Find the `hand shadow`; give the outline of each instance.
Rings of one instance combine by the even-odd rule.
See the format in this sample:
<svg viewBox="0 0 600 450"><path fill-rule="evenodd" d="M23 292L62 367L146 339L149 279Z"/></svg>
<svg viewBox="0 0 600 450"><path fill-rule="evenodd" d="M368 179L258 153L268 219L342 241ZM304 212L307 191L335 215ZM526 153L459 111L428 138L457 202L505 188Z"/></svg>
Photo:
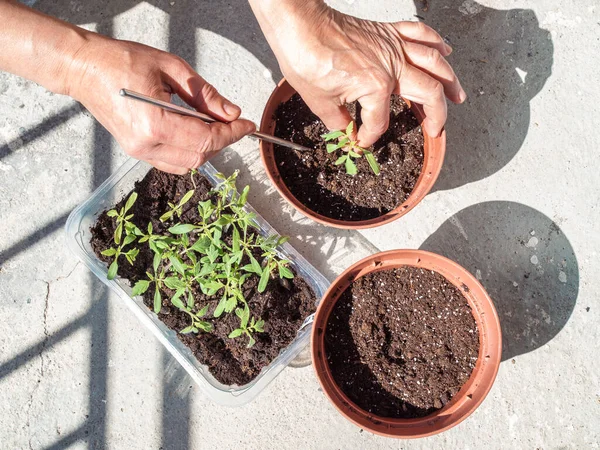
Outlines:
<svg viewBox="0 0 600 450"><path fill-rule="evenodd" d="M423 17L425 23L438 31L455 50L448 58L469 97L464 104L449 107L447 125L447 151L443 169L433 190L447 190L486 178L503 168L518 152L527 134L530 123L530 100L539 93L550 76L553 60L553 45L549 31L540 28L534 11L527 9L498 10L486 7L472 0L437 0L425 2L414 0L419 16Z"/></svg>
<svg viewBox="0 0 600 450"><path fill-rule="evenodd" d="M267 43L251 10L247 0L239 0L227 2L220 0L147 0L146 2L163 11L169 15L168 23L164 23L169 31L169 42L167 50L182 57L194 67L196 58L196 29L202 29L213 32L241 46L255 56L271 73L274 82L278 82L282 77L276 58ZM143 2L139 0L120 0L90 1L82 3L65 0L38 0L33 7L43 12L75 24L101 23L110 20L128 10Z"/></svg>
<svg viewBox="0 0 600 450"><path fill-rule="evenodd" d="M423 244L420 249L435 252L456 261L477 277L485 288L494 302L500 319L503 337L502 359L506 360L539 348L555 337L566 324L575 306L579 288L579 274L577 260L571 245L557 224L539 211L518 203L502 201L491 201L477 204L464 209L443 223Z"/></svg>

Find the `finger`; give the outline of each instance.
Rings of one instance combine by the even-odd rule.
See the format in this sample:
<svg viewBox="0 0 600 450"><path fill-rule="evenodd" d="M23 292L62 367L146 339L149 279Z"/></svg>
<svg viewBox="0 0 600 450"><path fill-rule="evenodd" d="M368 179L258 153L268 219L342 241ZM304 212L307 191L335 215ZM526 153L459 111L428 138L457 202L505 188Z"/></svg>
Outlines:
<svg viewBox="0 0 600 450"><path fill-rule="evenodd" d="M188 104L198 110L225 122L229 122L237 119L241 113L241 109L223 96L209 83L196 73L188 63L183 60L172 55L168 55L173 59L169 63L165 64L163 70L163 76L164 80L172 89L177 94Z"/></svg>
<svg viewBox="0 0 600 450"><path fill-rule="evenodd" d="M246 135L256 131L256 126L253 122L243 119L236 120L227 124L223 123L208 124L198 119L179 115L175 113L162 111L161 118L155 117L151 119L157 122L157 132L152 138L156 142L176 147L192 152L215 150L219 150L237 141Z"/></svg>
<svg viewBox="0 0 600 450"><path fill-rule="evenodd" d="M184 175L188 173L190 169L183 167L176 166L157 160L150 159L146 161L152 165L156 168L161 171L178 175Z"/></svg>
<svg viewBox="0 0 600 450"><path fill-rule="evenodd" d="M329 130L344 130L352 120L352 119L346 107L342 105L337 105L333 100L320 98L306 97L305 102L314 114L318 116Z"/></svg>
<svg viewBox="0 0 600 450"><path fill-rule="evenodd" d="M210 151L220 150L234 143L243 137L256 131L256 126L253 122L243 119L239 119L227 124L216 122L209 124L210 130L210 141L206 144L205 148Z"/></svg>
<svg viewBox="0 0 600 450"><path fill-rule="evenodd" d="M189 170L190 169L194 169L202 165L207 161L218 153L218 151L195 152L184 150L180 148L165 144L158 144L150 148L148 148L140 158L149 161L159 161L166 167L171 167ZM170 172L173 173L180 173L178 172Z"/></svg>
<svg viewBox="0 0 600 450"><path fill-rule="evenodd" d="M447 56L452 52L452 48L447 44L437 32L430 27L421 22L415 22L403 21L392 24L394 27L400 34L404 40L428 46L437 49L443 56Z"/></svg>
<svg viewBox="0 0 600 450"><path fill-rule="evenodd" d="M362 124L358 131L358 145L364 148L367 148L374 144L389 127L390 101L391 91L385 95L381 94L366 96L358 100L361 106L361 114Z"/></svg>
<svg viewBox="0 0 600 450"><path fill-rule="evenodd" d="M459 81L450 65L437 49L414 43L406 42L403 47L405 55L409 63L416 66L442 83L446 96L452 101L456 103L462 103L466 98L466 94L462 88Z"/></svg>
<svg viewBox="0 0 600 450"><path fill-rule="evenodd" d="M426 118L423 122L423 127L432 138L439 136L447 117L447 107L443 85L437 80L429 75L410 65L406 64L402 71L399 83L399 93L405 98L411 101L422 104Z"/></svg>

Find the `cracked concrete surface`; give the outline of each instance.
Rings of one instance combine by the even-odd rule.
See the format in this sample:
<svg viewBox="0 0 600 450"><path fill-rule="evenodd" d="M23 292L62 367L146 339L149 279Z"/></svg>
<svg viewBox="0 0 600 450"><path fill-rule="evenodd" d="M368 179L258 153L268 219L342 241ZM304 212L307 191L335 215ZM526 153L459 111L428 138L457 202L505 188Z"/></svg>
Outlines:
<svg viewBox="0 0 600 450"><path fill-rule="evenodd" d="M292 244L328 277L333 278L349 264L373 252L395 248L420 248L441 253L459 262L477 276L496 303L503 327L503 359L495 386L481 407L466 421L439 436L401 443L365 433L343 419L321 393L305 354L281 374L253 403L232 410L211 403L122 303L66 250L62 228L70 211L126 159L119 147L80 105L24 80L0 72L0 319L0 447L14 449L84 448L171 449L198 448L476 448L598 448L600 440L599 319L599 191L597 150L600 146L598 74L600 6L573 1L471 0L404 1L331 0L338 9L363 17L384 20L414 19L417 14L438 30L455 47L450 59L470 98L463 106L449 106L448 149L443 171L435 188L409 215L380 229L355 232L327 229L299 216L279 198L264 174L253 140L243 140L216 158L215 165L226 173L241 168L241 183L251 185L250 201L278 231L290 235ZM37 8L95 30L170 50L185 58L223 93L240 104L246 117L259 122L264 104L280 75L275 61L244 1L130 0L88 1L38 0Z"/></svg>

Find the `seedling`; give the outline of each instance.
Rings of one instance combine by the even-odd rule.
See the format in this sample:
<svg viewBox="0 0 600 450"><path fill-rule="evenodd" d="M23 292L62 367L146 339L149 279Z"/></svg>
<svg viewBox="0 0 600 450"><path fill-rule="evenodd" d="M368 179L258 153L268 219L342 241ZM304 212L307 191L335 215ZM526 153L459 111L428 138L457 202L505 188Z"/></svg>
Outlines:
<svg viewBox="0 0 600 450"><path fill-rule="evenodd" d="M240 319L240 327L234 330L229 334L228 338L235 338L244 334L248 335L249 341L246 347L250 348L255 344L255 340L252 333L259 332L264 332L264 320L260 319L256 321L254 317L250 318L250 311L246 304L246 306L244 309L238 308L235 310L236 314Z"/></svg>
<svg viewBox="0 0 600 450"><path fill-rule="evenodd" d="M106 256L114 256L114 260L110 266L108 277L112 280L118 271L117 259L123 254L132 265L140 250L134 247L126 251L124 247L133 244L146 244L153 253L153 273L146 272L147 279L138 280L132 291L133 296L144 294L152 285L154 289L154 313L160 314L164 297L175 307L189 316L191 324L179 332L184 333L212 332L213 324L204 317L209 313L209 303L199 306L194 294L198 289L208 297L217 296L220 300L212 312L213 320L219 319L222 315L235 312L241 324L229 334L230 339L244 335L248 337L248 348L256 343L253 335L264 331L264 320L253 317L243 292L246 282L253 276L259 277L256 291L264 292L272 278L291 279L295 276L289 267L290 261L279 258L277 248L287 241L285 237L272 236L265 238L256 232L255 215L244 208L249 192L248 186L238 195L235 184L237 172L230 177L218 174L221 184L210 193L211 198L197 204L200 221L193 223L175 223L163 234L154 234L152 223L148 223L143 232L131 222L133 215L125 215L137 198L132 194L119 214L110 215L117 218L117 225L125 230L126 236L120 244L115 241L116 245L101 253ZM181 217L183 207L193 197L194 189L184 195L177 205L169 203L170 209L159 218L162 222ZM262 264L257 261L257 254L262 258Z"/></svg>
<svg viewBox="0 0 600 450"><path fill-rule="evenodd" d="M164 213L159 219L162 223L176 216L179 218L181 217L183 206L190 200L193 195L195 191L191 190L186 193L181 199L177 205L172 203L168 202L168 204L171 209Z"/></svg>
<svg viewBox="0 0 600 450"><path fill-rule="evenodd" d="M356 140L352 140L352 134L355 122L351 121L345 131L337 130L320 136L328 143L326 147L328 153L333 153L339 150L345 152L335 161L335 165L345 164L346 173L353 176L357 174L358 170L354 160L360 158L364 155L372 170L378 176L380 172L380 168L372 152L359 146ZM333 142L337 139L337 143Z"/></svg>

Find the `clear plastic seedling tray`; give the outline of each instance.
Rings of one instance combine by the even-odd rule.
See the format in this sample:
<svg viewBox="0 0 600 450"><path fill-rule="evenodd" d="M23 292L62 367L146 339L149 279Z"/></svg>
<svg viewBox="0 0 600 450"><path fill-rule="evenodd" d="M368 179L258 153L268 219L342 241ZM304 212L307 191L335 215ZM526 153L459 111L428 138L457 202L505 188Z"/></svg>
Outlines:
<svg viewBox="0 0 600 450"><path fill-rule="evenodd" d="M249 402L265 388L298 354L309 342L313 316L308 317L298 331L296 338L251 382L242 386L222 384L211 375L207 367L199 362L192 353L178 338L175 331L168 328L143 302L142 297L131 297L131 288L126 280L117 278L111 281L107 279L107 266L95 256L90 244L91 233L90 228L103 211L111 208L134 188L135 182L142 179L152 167L148 164L131 159L122 166L109 178L81 205L70 214L65 227L68 246L100 280L110 287L125 303L135 315L156 337L182 366L206 394L216 402L228 406L237 406ZM329 281L308 262L290 245L290 244L286 243L281 247L281 256L290 260L292 266L300 276L304 278L315 294L318 304L329 285ZM279 234L248 204L247 209L257 214L257 222L263 235L275 235ZM214 167L208 163L199 168L199 172L207 178L214 187L218 182Z"/></svg>

